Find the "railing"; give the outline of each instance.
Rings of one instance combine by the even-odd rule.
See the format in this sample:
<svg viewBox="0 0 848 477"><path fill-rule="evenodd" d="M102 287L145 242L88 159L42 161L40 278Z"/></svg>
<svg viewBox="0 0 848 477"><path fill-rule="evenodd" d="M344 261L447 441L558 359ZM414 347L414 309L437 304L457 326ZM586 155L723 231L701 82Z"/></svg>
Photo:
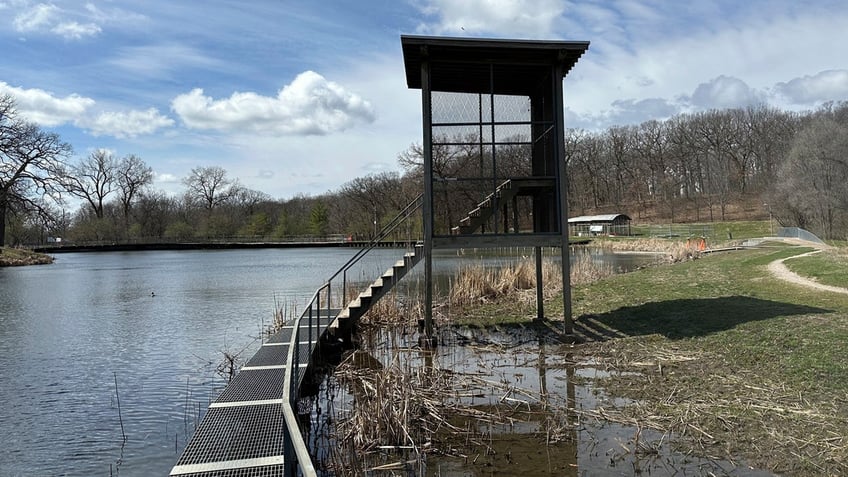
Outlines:
<svg viewBox="0 0 848 477"><path fill-rule="evenodd" d="M312 477L317 475L307 446L301 434L296 411L300 383L306 372L306 366L301 370L301 363L309 363L310 356L301 356L300 339L305 332L311 354L312 344L321 338L322 328L322 315L329 322L333 317L331 305L333 280L342 275L342 291L338 300L342 305L346 299L347 285L347 272L380 243L392 234L399 226L405 222L422 206L423 193L409 204L376 235L366 246L362 248L333 274L324 284L315 291L302 314L294 320L285 375L284 388L283 411L287 436L285 443L285 463L288 475L301 475ZM412 242L411 238L407 238L406 242Z"/></svg>
<svg viewBox="0 0 848 477"><path fill-rule="evenodd" d="M289 235L280 237L239 235L229 236L191 237L186 238L168 237L144 237L140 238L91 240L65 240L49 242L29 243L24 245L31 248L46 247L95 247L125 245L187 244L214 244L245 243L249 244L260 243L344 243L353 242L353 238L344 234L329 234L325 235Z"/></svg>
<svg viewBox="0 0 848 477"><path fill-rule="evenodd" d="M301 434L298 419L294 410L297 406L300 383L306 371L300 366L303 361L300 346L303 320L307 318L306 331L310 354L312 349L311 344L320 338L322 308L328 318L331 313L329 298L322 303L322 293L329 297L329 281L314 293L305 311L294 321L288 355L284 382L283 405L283 411L287 436L285 440L285 463L287 470L286 475L303 475L307 477L317 477L308 448ZM306 356L307 365L311 356Z"/></svg>
<svg viewBox="0 0 848 477"><path fill-rule="evenodd" d="M814 234L804 229L797 227L779 227L777 234L778 237L789 238L797 238L803 240L826 245L826 243Z"/></svg>
<svg viewBox="0 0 848 477"><path fill-rule="evenodd" d="M391 234L413 214L421 208L423 201L423 194L420 194L402 210L387 224L383 228L378 235L371 240L366 246L360 249L337 271L328 279L328 283L330 283L341 274L342 276L342 287L340 299L342 303L347 299L347 272L363 258L367 254L376 247ZM413 240L408 238L408 242Z"/></svg>

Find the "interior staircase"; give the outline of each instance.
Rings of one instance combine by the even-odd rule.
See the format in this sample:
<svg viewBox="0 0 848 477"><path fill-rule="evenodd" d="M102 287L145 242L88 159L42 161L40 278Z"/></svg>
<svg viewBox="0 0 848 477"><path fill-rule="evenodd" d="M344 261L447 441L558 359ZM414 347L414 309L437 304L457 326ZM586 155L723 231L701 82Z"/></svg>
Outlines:
<svg viewBox="0 0 848 477"><path fill-rule="evenodd" d="M508 203L518 196L527 195L532 195L545 188L550 188L554 184L553 180L545 178L515 179L506 179L493 192L488 195L473 209L463 218L459 221L459 225L453 227L450 233L462 235L474 233L484 225L500 207Z"/></svg>

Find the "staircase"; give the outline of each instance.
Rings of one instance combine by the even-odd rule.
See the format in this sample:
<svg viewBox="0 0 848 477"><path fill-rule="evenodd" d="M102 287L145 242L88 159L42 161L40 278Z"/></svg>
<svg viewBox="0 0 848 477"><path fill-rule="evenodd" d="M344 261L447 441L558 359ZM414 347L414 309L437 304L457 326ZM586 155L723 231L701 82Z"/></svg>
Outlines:
<svg viewBox="0 0 848 477"><path fill-rule="evenodd" d="M488 195L473 209L464 218L459 221L459 225L452 228L450 233L462 235L474 233L484 225L496 212L498 207L503 206L519 196L526 195L532 195L544 189L553 187L554 183L552 179L543 178L539 179L508 179L499 185L492 193Z"/></svg>
<svg viewBox="0 0 848 477"><path fill-rule="evenodd" d="M402 259L397 261L369 286L366 290L362 292L345 307L338 315L336 319L329 327L329 331L335 335L344 334L376 303L385 295L410 271L423 259L423 245L419 243L414 246L412 251L405 253Z"/></svg>

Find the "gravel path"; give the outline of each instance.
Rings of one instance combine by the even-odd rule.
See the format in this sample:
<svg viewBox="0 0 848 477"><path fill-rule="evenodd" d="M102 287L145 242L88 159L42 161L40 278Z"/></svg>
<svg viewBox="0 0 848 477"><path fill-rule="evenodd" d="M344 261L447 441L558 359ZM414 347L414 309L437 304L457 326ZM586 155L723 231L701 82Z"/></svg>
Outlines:
<svg viewBox="0 0 848 477"><path fill-rule="evenodd" d="M786 260L813 255L821 252L821 250L817 250L795 256L773 261L768 266L769 271L776 277L782 280L823 291L827 291L844 294L848 294L848 289L840 287L825 285L811 279L803 277L789 270L783 262Z"/></svg>

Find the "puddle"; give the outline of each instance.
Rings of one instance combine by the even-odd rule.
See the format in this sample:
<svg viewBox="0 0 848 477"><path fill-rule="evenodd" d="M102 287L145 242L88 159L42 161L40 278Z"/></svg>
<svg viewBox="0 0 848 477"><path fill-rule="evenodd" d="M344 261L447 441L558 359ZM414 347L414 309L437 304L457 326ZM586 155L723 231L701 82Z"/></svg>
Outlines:
<svg viewBox="0 0 848 477"><path fill-rule="evenodd" d="M741 464L695 456L674 450L670 443L674 436L649 429L597 420L590 411L627 405L627 399L610 399L592 380L611 375L600 363L573 355L574 347L558 342L554 336L526 328L495 331L466 328L441 330L438 348L432 352L419 350L415 329L370 330L360 335L360 348L349 360L364 373L393 367L412 375L422 373L435 379L450 378L436 392L445 412L423 420L432 424L430 430L449 428L461 431L409 435L406 443L388 442L372 445L367 452L348 450L340 454L336 425L351 417L364 390L341 382L332 375L324 377L315 391L307 441L323 475L383 475L484 476L507 475L548 476L699 475L772 476L769 472L753 469ZM356 464L356 472L333 472L344 461Z"/></svg>

